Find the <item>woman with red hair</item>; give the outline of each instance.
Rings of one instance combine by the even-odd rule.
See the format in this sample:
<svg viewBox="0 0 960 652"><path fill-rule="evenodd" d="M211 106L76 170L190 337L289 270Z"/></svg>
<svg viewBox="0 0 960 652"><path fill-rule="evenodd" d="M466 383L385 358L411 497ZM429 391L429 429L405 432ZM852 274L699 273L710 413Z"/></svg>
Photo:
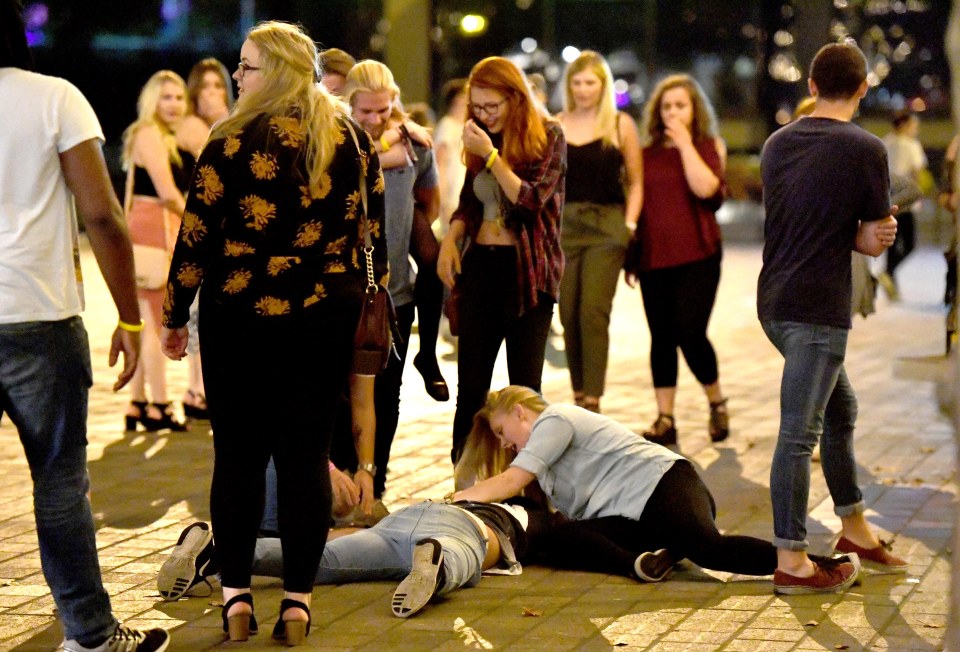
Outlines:
<svg viewBox="0 0 960 652"><path fill-rule="evenodd" d="M547 337L565 263L558 236L565 194L566 144L560 124L540 113L521 71L510 61L501 57L488 57L475 65L466 84L470 117L465 124L462 138L467 172L459 204L440 249L437 272L448 287L459 291L458 399L454 423L452 458L456 462L472 426L473 415L483 406L501 344L506 340L510 383L527 385L539 392Z"/></svg>

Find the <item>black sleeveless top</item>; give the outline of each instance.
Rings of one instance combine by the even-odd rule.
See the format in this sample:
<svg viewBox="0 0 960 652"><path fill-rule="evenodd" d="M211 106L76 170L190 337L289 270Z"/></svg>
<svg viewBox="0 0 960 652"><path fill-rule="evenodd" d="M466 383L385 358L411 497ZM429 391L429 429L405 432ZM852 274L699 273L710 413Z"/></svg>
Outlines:
<svg viewBox="0 0 960 652"><path fill-rule="evenodd" d="M190 186L196 160L193 154L185 150L177 148L182 160L182 165L177 165L172 159L170 163L174 181L176 186L182 193L186 193ZM158 193L146 169L135 165L134 173L133 194L150 197L157 197Z"/></svg>
<svg viewBox="0 0 960 652"><path fill-rule="evenodd" d="M620 148L604 144L603 139L598 139L582 145L567 144L567 154L568 168L566 178L566 202L587 202L599 204L624 204L625 200L622 182L623 157Z"/></svg>

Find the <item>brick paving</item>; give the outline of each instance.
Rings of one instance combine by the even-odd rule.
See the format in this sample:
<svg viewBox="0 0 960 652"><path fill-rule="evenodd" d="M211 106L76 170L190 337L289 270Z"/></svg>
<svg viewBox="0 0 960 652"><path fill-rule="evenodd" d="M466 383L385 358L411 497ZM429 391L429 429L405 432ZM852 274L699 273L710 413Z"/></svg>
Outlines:
<svg viewBox="0 0 960 652"><path fill-rule="evenodd" d="M850 339L847 369L859 397L860 411L856 445L869 520L896 540L896 551L911 561L908 575L866 575L860 585L843 595L774 597L769 578L757 579L684 567L663 584L645 585L620 577L528 567L521 577L486 577L480 586L458 592L407 621L392 617L389 606L393 582L317 587L314 594L314 628L305 647L320 650L602 649L612 646L641 650L940 650L947 621L952 517L957 493L952 423L939 412L934 384L894 377L897 359L942 354L944 337L943 312L939 304L945 270L938 249L922 249L901 266L903 303L880 302L878 313L856 323ZM89 464L103 575L117 616L133 626L170 628L175 650L278 648L269 636L281 595L277 580L256 578L257 612L264 632L244 644L225 644L220 628L219 595L161 602L155 588L156 573L183 527L197 519L209 520L208 495L212 456L210 432L199 424L184 434L124 434L121 421L127 396L109 391L114 375L106 366L108 335L116 318L88 248L83 251L89 305L85 317L93 350L96 383L91 393ZM759 328L754 307L755 284L760 265L759 245L729 245L711 335L719 354L723 386L730 399L733 433L729 441L713 447L707 438L707 404L683 364L677 408L680 450L698 466L717 500L721 529L768 538L772 533L767 475L777 432L780 359ZM15 432L5 418L0 428L0 650L51 650L63 637L40 569L30 498L30 478ZM386 499L391 508L442 495L452 488L449 450L453 405L430 401L416 372L408 365ZM647 358L649 341L638 291L622 286L617 295L612 325L612 356L603 411L640 431L655 418ZM810 499L810 538L814 552L826 552L839 526L821 474L815 466ZM551 401L571 400L560 336L551 338L544 378L544 395ZM186 364L170 364L171 397L179 398L185 385ZM456 372L449 345L442 343L444 374L455 385ZM502 359L494 383L507 383Z"/></svg>

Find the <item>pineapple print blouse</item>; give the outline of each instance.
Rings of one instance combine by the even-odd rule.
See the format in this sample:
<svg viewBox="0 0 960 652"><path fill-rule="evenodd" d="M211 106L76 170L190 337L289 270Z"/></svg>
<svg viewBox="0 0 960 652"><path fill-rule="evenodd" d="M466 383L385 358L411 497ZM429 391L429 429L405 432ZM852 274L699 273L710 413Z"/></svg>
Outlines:
<svg viewBox="0 0 960 652"><path fill-rule="evenodd" d="M335 121L338 134L335 154L318 191L311 193L306 165L306 139L298 117L261 114L236 134L209 141L197 161L169 274L163 310L163 325L173 329L187 324L190 306L202 282L206 305L229 312L232 317L244 320L279 320L321 309L327 298L360 297L367 281L363 250L363 211L359 191L361 169L365 170L375 275L380 280L387 272L387 250L383 234L384 184L378 158L364 130L352 123L361 147L356 147L342 115Z"/></svg>

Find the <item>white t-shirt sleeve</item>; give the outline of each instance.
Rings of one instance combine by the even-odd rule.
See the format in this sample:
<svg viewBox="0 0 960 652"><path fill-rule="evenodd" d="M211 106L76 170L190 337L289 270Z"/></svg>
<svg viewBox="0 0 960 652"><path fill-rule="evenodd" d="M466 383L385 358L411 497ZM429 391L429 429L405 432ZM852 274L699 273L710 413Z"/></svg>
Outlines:
<svg viewBox="0 0 960 652"><path fill-rule="evenodd" d="M565 453L572 443L574 435L574 428L569 420L560 415L543 413L534 423L527 444L518 454L510 466L516 466L538 476L542 475L550 467Z"/></svg>
<svg viewBox="0 0 960 652"><path fill-rule="evenodd" d="M96 138L102 143L105 139L100 124L92 107L88 101L73 84L63 81L59 100L56 104L58 132L56 141L58 153L62 153L85 141Z"/></svg>

